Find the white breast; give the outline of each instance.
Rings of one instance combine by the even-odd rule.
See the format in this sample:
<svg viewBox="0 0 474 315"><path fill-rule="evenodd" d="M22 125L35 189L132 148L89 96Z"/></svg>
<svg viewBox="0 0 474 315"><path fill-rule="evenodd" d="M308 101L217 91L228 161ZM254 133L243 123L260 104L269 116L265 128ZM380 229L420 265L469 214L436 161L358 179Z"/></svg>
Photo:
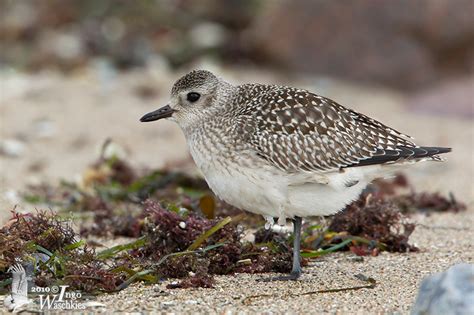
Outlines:
<svg viewBox="0 0 474 315"><path fill-rule="evenodd" d="M284 201L286 197L283 192L285 189L286 185L280 177L268 170L247 167L240 165L245 163L229 163L229 161L222 159L215 155L211 158L209 154L205 155L200 151L190 146L190 152L195 162L203 174L206 181L211 189L219 198L232 205L241 209L255 213L264 215L279 216L280 206Z"/></svg>

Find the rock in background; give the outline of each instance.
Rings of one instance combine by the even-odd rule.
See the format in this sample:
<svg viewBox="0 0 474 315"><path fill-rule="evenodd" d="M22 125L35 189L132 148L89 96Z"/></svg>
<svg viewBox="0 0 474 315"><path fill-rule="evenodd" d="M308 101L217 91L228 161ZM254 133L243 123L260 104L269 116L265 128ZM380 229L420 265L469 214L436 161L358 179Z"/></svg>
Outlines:
<svg viewBox="0 0 474 315"><path fill-rule="evenodd" d="M416 315L421 314L437 315L462 314L474 314L474 265L470 264L458 264L453 266L446 271L442 273L435 274L425 279L422 283L415 303L410 314Z"/></svg>

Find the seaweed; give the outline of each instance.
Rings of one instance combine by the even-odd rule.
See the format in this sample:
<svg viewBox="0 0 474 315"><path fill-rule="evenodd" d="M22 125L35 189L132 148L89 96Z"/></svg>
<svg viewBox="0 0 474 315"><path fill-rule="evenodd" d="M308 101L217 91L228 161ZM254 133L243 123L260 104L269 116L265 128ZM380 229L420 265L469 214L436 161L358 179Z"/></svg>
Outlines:
<svg viewBox="0 0 474 315"><path fill-rule="evenodd" d="M228 217L221 220L217 219L212 220L190 213L185 217L164 208L158 203L148 200L145 204L146 210L149 214L145 234L149 241L147 245L134 252L134 256L146 258L148 262L141 261L151 268L155 268L155 273L163 277L173 277L177 278L187 276L190 272L202 276L208 274L227 274L237 272L257 272L286 271L291 269L291 253L288 257L287 251L275 250L276 256L265 246L242 241L242 227L235 223ZM181 254L167 258L166 264L162 263L163 258L173 253ZM278 263L282 264L283 260L286 268L278 267ZM239 262L244 259L248 259L244 266Z"/></svg>
<svg viewBox="0 0 474 315"><path fill-rule="evenodd" d="M16 258L21 258L23 253L30 252L33 245L48 249L50 252L60 250L76 242L76 235L72 228L70 221L53 215L52 212L38 211L33 214L20 214L16 212L12 212L12 217L6 225L0 229L0 257L2 257L3 263L10 265L14 263Z"/></svg>
<svg viewBox="0 0 474 315"><path fill-rule="evenodd" d="M395 252L417 251L418 250L415 246L408 243L409 237L415 229L415 224L408 221L392 202L377 198L373 198L371 194L364 199L360 199L356 202L351 204L342 212L334 216L327 230L335 232L347 233L346 239L352 236L357 236L363 238L367 242L361 242L361 239L353 238L349 246L350 250L358 255L377 255L381 247L377 245L382 244L384 250Z"/></svg>
<svg viewBox="0 0 474 315"><path fill-rule="evenodd" d="M433 212L458 212L466 209L466 205L455 198L454 193L450 192L447 197L443 196L437 192L417 192L407 179L403 174L398 174L391 179L379 179L370 184L362 195L362 199L366 197L370 194L375 198L384 199L392 201L400 212L406 214L410 214L418 212L429 214ZM409 190L409 192L400 193L400 190Z"/></svg>
<svg viewBox="0 0 474 315"><path fill-rule="evenodd" d="M0 255L2 262L0 269L0 280L6 279L8 275L6 271L7 267L19 261L26 266L27 272L34 273L34 283L39 286L46 286L58 283L67 283L74 289L80 289L88 292L105 290L109 291L115 288L116 283L122 282L123 275L111 273L105 263L97 258L95 251L82 241L74 231L70 220L62 218L51 211L37 211L36 213L26 214L21 214L14 212L10 221L0 229Z"/></svg>
<svg viewBox="0 0 474 315"><path fill-rule="evenodd" d="M452 212L456 213L460 211L464 211L466 209L466 205L457 201L452 193L449 194L449 198L447 198L438 193L423 192L419 193L412 192L411 194L400 195L393 198L393 201L401 212L407 214L418 212L429 214L435 212Z"/></svg>
<svg viewBox="0 0 474 315"><path fill-rule="evenodd" d="M153 200L148 200L141 204L144 215L140 237L129 243L119 245L97 252L76 234L72 228L69 220L62 219L57 213L40 211L26 215L14 213L10 222L0 230L0 239L2 244L8 244L0 250L3 258L3 270L0 269L0 280L7 279L6 267L20 259L24 264L28 264L28 258L40 254L45 255L33 272L36 285L44 286L62 283L68 284L72 288L87 292L110 292L123 289L135 281L157 282L161 279L176 278L185 278L173 287L180 288L201 286L212 287L213 282L212 275L239 272L287 272L291 266L291 254L286 251L279 251L278 246L260 245L242 241L242 227L229 217L211 220L192 212L176 212Z"/></svg>
<svg viewBox="0 0 474 315"><path fill-rule="evenodd" d="M136 281L154 283L162 279L183 278L168 288L213 287L213 275L240 273L289 272L291 268L291 246L293 239L292 233L279 233L261 228L263 220L259 216L247 214L215 198L203 179L170 170L137 170L113 154L108 140L104 145L100 158L88 168L78 182L63 182L57 187L44 184L30 188L24 196L26 201L58 209L58 213L41 211L24 215L14 212L11 221L0 230L0 285L8 285L7 267L19 258L25 260L41 253L47 257L36 270L34 279L37 285L49 285L53 283L66 283L85 292L109 292L123 289ZM359 198L339 213L315 225L315 220L304 223L302 238L302 264L306 265L308 261L336 251L349 250L358 255L376 255L381 251L412 252L418 249L409 243L409 238L416 226L407 219L412 212L461 211L466 207L451 195L449 199L435 193L416 193L403 174L388 180L377 180L366 189ZM95 252L92 246L98 236L105 238L124 236L130 238L130 242ZM77 234L71 226L71 221L60 217L63 212L73 213L80 228ZM244 228L257 228L252 242L242 240Z"/></svg>

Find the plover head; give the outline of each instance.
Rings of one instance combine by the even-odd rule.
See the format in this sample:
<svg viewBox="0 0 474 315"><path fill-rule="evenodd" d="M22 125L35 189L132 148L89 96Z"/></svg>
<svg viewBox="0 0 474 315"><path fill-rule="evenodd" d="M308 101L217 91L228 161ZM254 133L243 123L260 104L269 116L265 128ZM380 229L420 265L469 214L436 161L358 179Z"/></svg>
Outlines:
<svg viewBox="0 0 474 315"><path fill-rule="evenodd" d="M202 123L204 119L208 118L214 113L226 105L220 102L220 95L228 94L231 85L221 80L209 71L203 70L195 70L178 79L173 86L171 92L171 96L169 104L158 109L143 116L139 121L146 122L154 121L165 118L177 122L181 127L185 128L197 123Z"/></svg>

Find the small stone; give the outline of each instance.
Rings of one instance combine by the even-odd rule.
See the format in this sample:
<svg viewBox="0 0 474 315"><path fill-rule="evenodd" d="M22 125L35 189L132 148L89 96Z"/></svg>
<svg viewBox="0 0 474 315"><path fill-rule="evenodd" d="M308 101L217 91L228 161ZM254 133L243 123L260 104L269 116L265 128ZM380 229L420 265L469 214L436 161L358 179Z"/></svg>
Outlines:
<svg viewBox="0 0 474 315"><path fill-rule="evenodd" d="M351 256L347 257L348 260L354 262L362 262L364 261L364 257L362 256Z"/></svg>
<svg viewBox="0 0 474 315"><path fill-rule="evenodd" d="M193 27L190 34L190 37L194 45L200 48L210 48L217 47L222 44L225 39L226 35L227 35L225 29L220 25L216 23L202 23Z"/></svg>
<svg viewBox="0 0 474 315"><path fill-rule="evenodd" d="M179 223L179 227L182 229L185 229L186 227L186 223L183 221Z"/></svg>
<svg viewBox="0 0 474 315"><path fill-rule="evenodd" d="M252 262L250 258L246 258L248 259L244 259L237 261L236 265L237 264L249 265L253 263Z"/></svg>
<svg viewBox="0 0 474 315"><path fill-rule="evenodd" d="M21 202L22 200L19 194L16 190L10 189L6 191L5 191L4 195L5 199L9 201L9 202L13 204L17 204Z"/></svg>
<svg viewBox="0 0 474 315"><path fill-rule="evenodd" d="M21 141L14 139L7 139L0 142L0 154L10 157L20 157L24 152L26 148L24 143Z"/></svg>
<svg viewBox="0 0 474 315"><path fill-rule="evenodd" d="M106 308L106 305L102 303L95 301L88 301L84 303L83 303L86 308Z"/></svg>
<svg viewBox="0 0 474 315"><path fill-rule="evenodd" d="M102 24L101 27L101 31L105 38L109 41L115 42L123 38L125 32L125 28L124 24L122 20L116 17L106 19Z"/></svg>
<svg viewBox="0 0 474 315"><path fill-rule="evenodd" d="M102 154L104 159L118 158L119 159L125 159L127 154L124 148L111 140L105 143L101 148Z"/></svg>
<svg viewBox="0 0 474 315"><path fill-rule="evenodd" d="M171 294L168 292L163 290L158 287L159 288L155 288L154 291L157 292L153 295L156 296L168 296Z"/></svg>
<svg viewBox="0 0 474 315"><path fill-rule="evenodd" d="M34 122L33 126L34 132L36 137L41 138L50 138L54 136L56 134L57 130L53 122L47 119L42 119L35 122Z"/></svg>
<svg viewBox="0 0 474 315"><path fill-rule="evenodd" d="M42 50L47 53L50 53L59 58L65 60L72 60L80 58L84 53L85 48L80 36L78 34L71 32L64 32L49 31L44 36L44 44L42 44Z"/></svg>

